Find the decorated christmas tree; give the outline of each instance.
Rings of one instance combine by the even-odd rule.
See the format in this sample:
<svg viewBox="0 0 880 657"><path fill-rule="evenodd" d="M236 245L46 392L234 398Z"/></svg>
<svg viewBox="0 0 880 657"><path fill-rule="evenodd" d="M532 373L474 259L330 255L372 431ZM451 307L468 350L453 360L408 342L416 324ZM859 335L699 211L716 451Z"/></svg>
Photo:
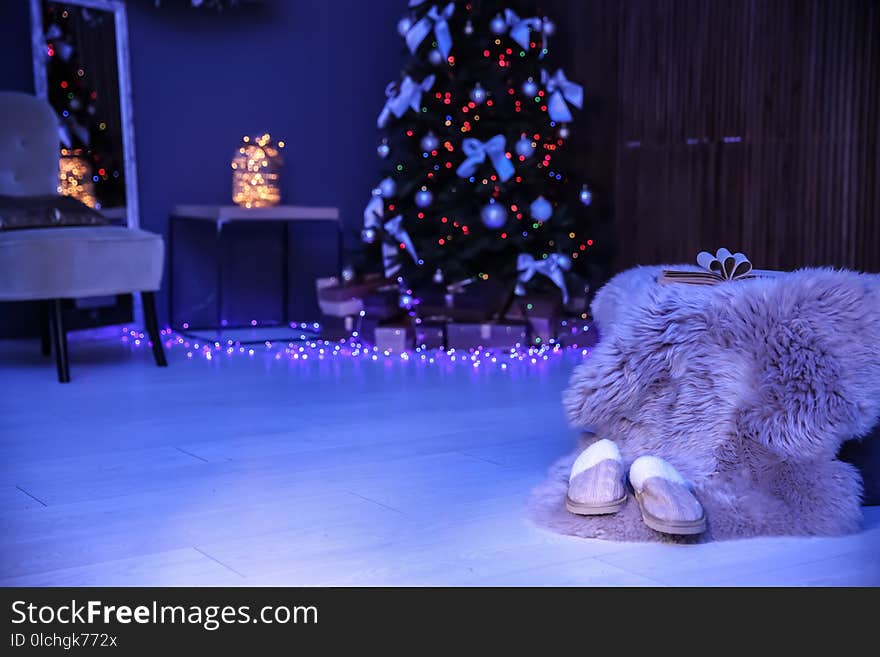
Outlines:
<svg viewBox="0 0 880 657"><path fill-rule="evenodd" d="M592 245L591 191L583 180L574 180L566 173L565 150L571 124L583 102L583 89L552 64L549 45L556 28L550 18L536 14L534 2L510 0L466 0L437 4L429 1L409 0L409 11L397 26L410 55L400 81L390 83L376 124L384 132L376 152L388 164L365 210L362 237L365 243L380 245L384 274L400 283L401 303L417 310L422 290L439 284L455 290L476 282L493 282L520 294L537 289L566 301L573 285L584 285L578 273L585 271Z"/></svg>

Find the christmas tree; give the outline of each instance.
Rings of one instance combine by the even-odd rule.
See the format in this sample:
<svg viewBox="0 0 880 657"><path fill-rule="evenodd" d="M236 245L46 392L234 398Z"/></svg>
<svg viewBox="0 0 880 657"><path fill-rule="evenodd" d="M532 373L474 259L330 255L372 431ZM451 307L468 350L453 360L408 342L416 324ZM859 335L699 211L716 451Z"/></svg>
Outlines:
<svg viewBox="0 0 880 657"><path fill-rule="evenodd" d="M583 181L568 178L564 151L573 118L582 104L583 89L550 64L549 41L556 27L549 18L536 14L534 4L526 1L465 0L438 4L421 0L409 0L409 12L397 25L410 55L400 81L389 84L377 125L384 133L377 151L388 165L365 210L362 237L365 242L380 245L385 275L400 282L402 305L418 304L419 291L439 282L454 289L475 282L491 280L521 294L533 289L561 295L563 302L586 267L592 245L591 191Z"/></svg>

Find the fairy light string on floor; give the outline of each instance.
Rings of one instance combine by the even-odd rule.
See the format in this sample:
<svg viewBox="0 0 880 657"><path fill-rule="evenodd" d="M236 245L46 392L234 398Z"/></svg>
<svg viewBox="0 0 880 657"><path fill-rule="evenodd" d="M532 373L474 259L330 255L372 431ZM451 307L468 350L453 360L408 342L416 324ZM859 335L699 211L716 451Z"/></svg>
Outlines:
<svg viewBox="0 0 880 657"><path fill-rule="evenodd" d="M524 366L539 365L555 358L573 354L587 357L593 347L574 344L565 346L553 339L546 345L518 345L513 348L488 348L479 346L469 349L448 349L419 347L401 352L384 349L360 341L357 332L347 339L335 341L314 337L313 332L320 332L320 323L292 323L290 328L302 331L296 339L270 340L254 344L231 339L219 341L205 340L177 333L171 327L161 330L166 350L184 350L187 359L219 360L236 357L252 358L262 355L268 356L276 361L301 362L347 359L363 362L404 363L419 363L427 365L468 366L476 369L489 367L505 370L513 365ZM149 348L149 339L144 332L126 326L121 333L122 342L137 348ZM594 344L593 336L588 334L595 329L587 323L578 322L564 328L575 333L584 333L584 344Z"/></svg>

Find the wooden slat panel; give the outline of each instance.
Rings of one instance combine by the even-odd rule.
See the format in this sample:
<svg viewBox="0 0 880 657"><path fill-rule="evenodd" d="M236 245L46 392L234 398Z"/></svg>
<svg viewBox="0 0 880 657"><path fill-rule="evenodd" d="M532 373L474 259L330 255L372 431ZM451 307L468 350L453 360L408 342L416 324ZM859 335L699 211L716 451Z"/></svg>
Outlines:
<svg viewBox="0 0 880 657"><path fill-rule="evenodd" d="M692 260L697 250L725 245L745 251L761 267L790 268L807 265L828 265L880 271L880 216L878 154L880 66L880 4L875 0L803 0L706 2L699 0L623 0L616 8L616 42L617 154L614 167L615 213L619 238L617 266ZM582 3L578 20L594 20L601 13L612 13L607 2ZM608 37L605 48L616 45Z"/></svg>

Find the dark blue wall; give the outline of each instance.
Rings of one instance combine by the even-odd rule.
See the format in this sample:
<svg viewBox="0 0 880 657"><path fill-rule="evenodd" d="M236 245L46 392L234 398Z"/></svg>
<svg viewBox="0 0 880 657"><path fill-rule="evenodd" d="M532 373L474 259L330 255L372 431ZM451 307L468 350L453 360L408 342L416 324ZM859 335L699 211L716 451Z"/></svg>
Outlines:
<svg viewBox="0 0 880 657"><path fill-rule="evenodd" d="M282 200L289 204L339 206L346 226L359 231L363 207L378 176L376 116L384 101L384 87L398 76L403 59L395 24L406 8L406 0L265 0L260 4L218 13L172 5L156 8L151 0L128 1L128 11L141 220L142 228L166 232L170 207L176 204L229 204L231 184L230 159L243 134L268 131L286 142ZM27 0L0 0L0 88L32 91ZM160 299L160 311L165 315L165 294Z"/></svg>

